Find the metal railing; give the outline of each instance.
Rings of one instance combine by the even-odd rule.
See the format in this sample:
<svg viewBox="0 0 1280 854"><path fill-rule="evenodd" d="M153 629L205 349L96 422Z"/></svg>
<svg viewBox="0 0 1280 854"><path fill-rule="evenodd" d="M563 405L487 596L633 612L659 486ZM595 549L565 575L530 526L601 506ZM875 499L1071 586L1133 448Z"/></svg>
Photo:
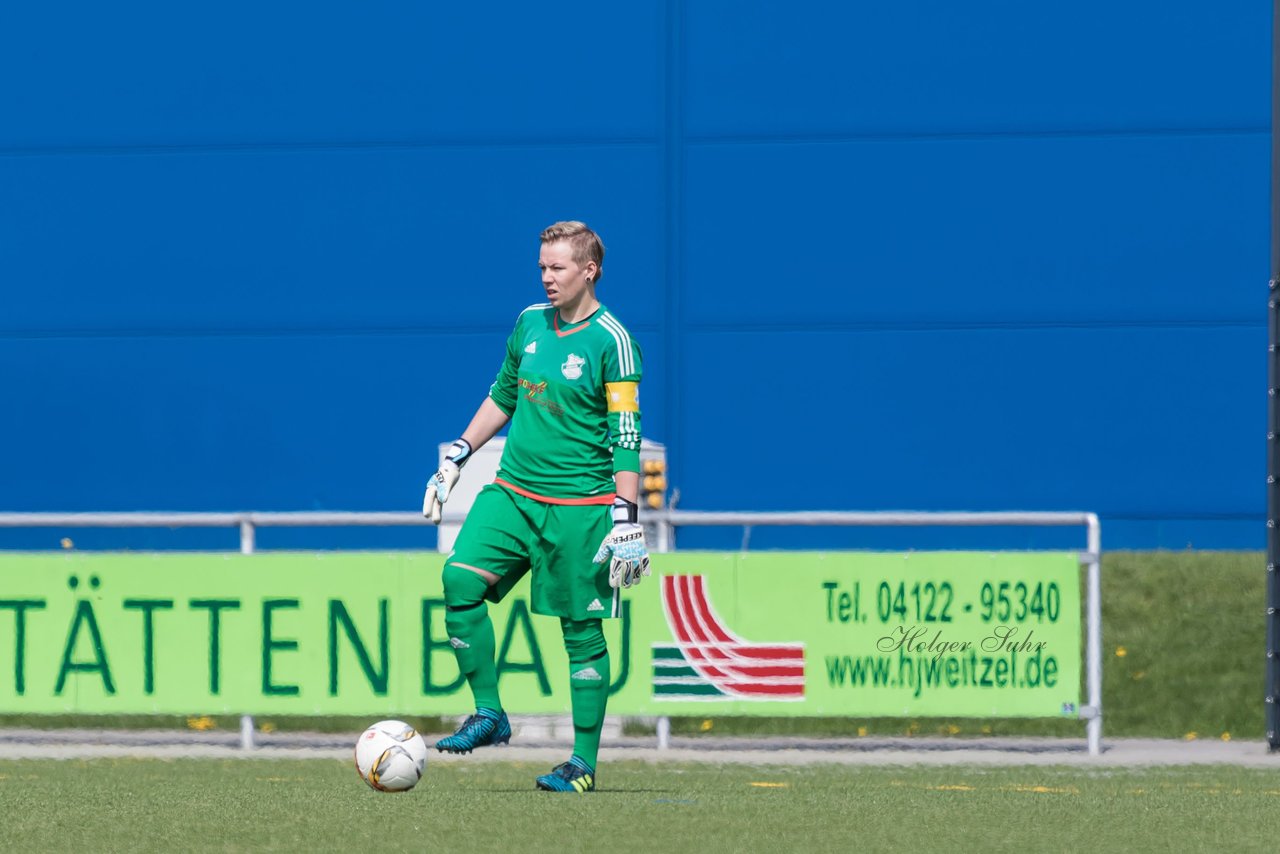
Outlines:
<svg viewBox="0 0 1280 854"><path fill-rule="evenodd" d="M299 511L295 512L168 512L0 513L0 528L44 528L55 527L78 528L239 528L240 550L242 554L253 554L256 549L256 529L264 527L432 526L420 513L398 512ZM466 516L462 514L446 514L443 521L461 523Z"/></svg>
<svg viewBox="0 0 1280 854"><path fill-rule="evenodd" d="M742 548L746 550L752 528L762 526L791 526L926 527L973 526L1086 527L1086 550L1080 553L1081 563L1087 566L1086 617L1086 679L1087 703L1078 713L1086 723L1089 754L1101 754L1102 718L1101 609L1100 582L1101 546L1100 521L1094 512L943 512L881 511L706 512L669 509L645 512L642 522L658 526L662 546L675 548L674 530L683 527L744 527ZM0 528L59 527L142 527L165 528L196 527L239 528L241 553L248 554L255 552L257 527L422 526L430 524L416 512L353 512L303 511L297 512L185 513L142 512L102 513L0 513ZM670 722L665 718L658 721L659 746L666 746ZM444 522L462 523L465 514L445 514Z"/></svg>

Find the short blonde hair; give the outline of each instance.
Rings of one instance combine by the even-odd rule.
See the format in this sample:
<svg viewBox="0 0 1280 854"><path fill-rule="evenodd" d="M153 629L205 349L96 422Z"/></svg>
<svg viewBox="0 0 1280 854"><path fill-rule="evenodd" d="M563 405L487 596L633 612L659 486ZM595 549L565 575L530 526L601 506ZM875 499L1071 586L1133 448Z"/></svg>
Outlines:
<svg viewBox="0 0 1280 854"><path fill-rule="evenodd" d="M604 244L596 233L584 223L579 221L560 221L542 230L540 238L543 245L567 240L571 247L574 262L581 265L593 260L599 270L592 282L598 282L603 274L603 260L605 252Z"/></svg>

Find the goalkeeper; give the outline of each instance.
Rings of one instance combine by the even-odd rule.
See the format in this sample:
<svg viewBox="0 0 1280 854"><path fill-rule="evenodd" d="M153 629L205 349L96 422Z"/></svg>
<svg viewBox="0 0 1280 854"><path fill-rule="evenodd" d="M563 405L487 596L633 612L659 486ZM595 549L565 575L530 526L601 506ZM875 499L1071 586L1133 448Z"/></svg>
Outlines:
<svg viewBox="0 0 1280 854"><path fill-rule="evenodd" d="M535 781L540 790L583 793L595 789L596 763L612 671L601 619L619 616L619 592L651 572L638 514L641 351L627 331L596 297L605 249L597 235L582 222L559 222L542 231L539 264L547 301L524 309L506 343L505 358L488 395L425 489L423 513L435 524L470 455L511 423L495 482L483 487L465 521L443 571L447 630L460 667L474 695L476 710L453 735L438 741L437 750L459 753L510 741L511 729L499 696L495 659L495 637L486 602L498 602L530 571L532 611L560 618L569 664L569 683L575 737L572 757Z"/></svg>

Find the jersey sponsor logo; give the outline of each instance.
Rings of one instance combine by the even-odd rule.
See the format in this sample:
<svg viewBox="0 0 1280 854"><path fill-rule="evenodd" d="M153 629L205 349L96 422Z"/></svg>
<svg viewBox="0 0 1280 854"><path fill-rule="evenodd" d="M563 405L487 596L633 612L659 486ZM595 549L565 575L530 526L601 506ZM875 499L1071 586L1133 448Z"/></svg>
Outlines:
<svg viewBox="0 0 1280 854"><path fill-rule="evenodd" d="M455 649L468 649L470 648L469 644L457 637L450 637L449 644Z"/></svg>
<svg viewBox="0 0 1280 854"><path fill-rule="evenodd" d="M537 341L534 341L524 348L524 352L527 354L536 354Z"/></svg>
<svg viewBox="0 0 1280 854"><path fill-rule="evenodd" d="M585 363L585 359L575 354L571 353L561 367L562 375L569 380L575 380L581 377L583 372L582 368Z"/></svg>
<svg viewBox="0 0 1280 854"><path fill-rule="evenodd" d="M559 403L539 396L545 393L548 387L547 381L536 382L520 377L517 382L518 386L525 390L525 400L544 409L555 416L564 416L565 409Z"/></svg>
<svg viewBox="0 0 1280 854"><path fill-rule="evenodd" d="M590 681L600 681L602 678L600 674L594 667L589 666L573 672L570 676L571 680Z"/></svg>
<svg viewBox="0 0 1280 854"><path fill-rule="evenodd" d="M735 634L713 608L707 593L705 577L700 575L672 575L661 578L662 602L667 622L675 642L653 644L653 697L658 700L734 701L739 700L776 701L800 701L804 699L805 667L803 642L764 643L748 641Z"/></svg>
<svg viewBox="0 0 1280 854"><path fill-rule="evenodd" d="M586 610L589 612L598 611L603 611L604 607L598 597L588 605Z"/></svg>
<svg viewBox="0 0 1280 854"><path fill-rule="evenodd" d="M545 392L548 385L546 381L535 383L530 380L523 378L518 378L518 386L526 390L526 398L532 400L537 396Z"/></svg>

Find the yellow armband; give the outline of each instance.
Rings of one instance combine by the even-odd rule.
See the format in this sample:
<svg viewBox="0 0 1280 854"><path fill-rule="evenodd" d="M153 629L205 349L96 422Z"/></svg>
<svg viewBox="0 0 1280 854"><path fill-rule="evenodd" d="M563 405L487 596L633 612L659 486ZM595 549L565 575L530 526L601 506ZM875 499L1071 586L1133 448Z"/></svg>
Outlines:
<svg viewBox="0 0 1280 854"><path fill-rule="evenodd" d="M634 382L605 383L608 412L639 412L638 395L638 383Z"/></svg>

